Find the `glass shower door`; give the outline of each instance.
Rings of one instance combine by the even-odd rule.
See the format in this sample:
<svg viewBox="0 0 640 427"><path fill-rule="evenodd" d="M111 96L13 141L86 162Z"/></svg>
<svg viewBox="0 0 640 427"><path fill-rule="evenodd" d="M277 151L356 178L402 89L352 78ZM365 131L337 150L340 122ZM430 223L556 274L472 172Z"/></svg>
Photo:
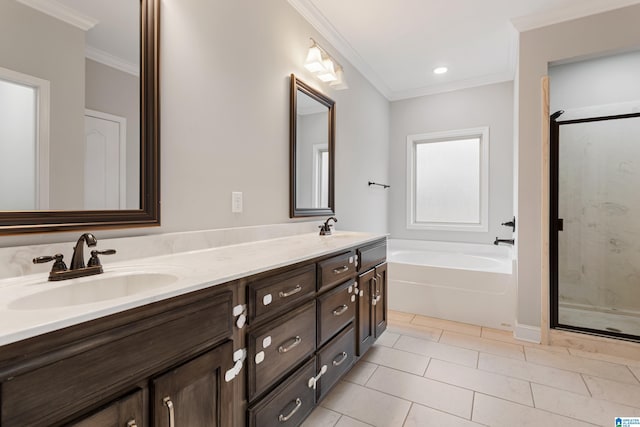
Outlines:
<svg viewBox="0 0 640 427"><path fill-rule="evenodd" d="M552 245L555 243L556 269L552 268L557 288L552 294L556 297L555 326L636 339L640 336L640 114L626 115L556 122L557 126L555 148L552 140L552 153L557 156L555 177L557 217L552 214ZM558 237L554 243L553 232Z"/></svg>

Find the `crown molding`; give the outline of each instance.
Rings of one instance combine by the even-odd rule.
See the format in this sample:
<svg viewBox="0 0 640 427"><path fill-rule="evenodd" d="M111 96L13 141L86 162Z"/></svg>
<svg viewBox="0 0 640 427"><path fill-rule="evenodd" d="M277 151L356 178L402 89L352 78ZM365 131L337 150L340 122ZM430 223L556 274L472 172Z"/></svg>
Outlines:
<svg viewBox="0 0 640 427"><path fill-rule="evenodd" d="M391 95L391 90L360 56L357 52L344 38L317 8L312 4L310 0L288 0L289 4L326 39L333 48L334 48L370 82L385 98L390 99Z"/></svg>
<svg viewBox="0 0 640 427"><path fill-rule="evenodd" d="M139 77L140 73L139 66L109 53L91 46L87 45L85 50L85 54L87 58L132 75Z"/></svg>
<svg viewBox="0 0 640 427"><path fill-rule="evenodd" d="M95 26L99 21L92 17L84 14L74 9L60 3L54 0L16 0L20 3L24 5L63 21L84 31L87 31Z"/></svg>
<svg viewBox="0 0 640 427"><path fill-rule="evenodd" d="M576 19L605 12L633 5L640 4L640 0L619 0L595 1L584 1L574 6L532 15L512 18L511 23L519 32L523 32L551 25Z"/></svg>

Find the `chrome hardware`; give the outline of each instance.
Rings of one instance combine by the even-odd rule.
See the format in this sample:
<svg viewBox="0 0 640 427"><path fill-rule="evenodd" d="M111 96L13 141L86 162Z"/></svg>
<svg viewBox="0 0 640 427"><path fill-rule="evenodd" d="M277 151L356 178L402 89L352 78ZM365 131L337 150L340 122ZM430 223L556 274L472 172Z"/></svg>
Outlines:
<svg viewBox="0 0 640 427"><path fill-rule="evenodd" d="M137 427L137 425L135 419L134 419L127 421L126 427Z"/></svg>
<svg viewBox="0 0 640 427"><path fill-rule="evenodd" d="M301 287L298 283L295 288L291 290L286 292L280 291L279 293L279 297L282 298L286 298L296 294L302 291L302 285Z"/></svg>
<svg viewBox="0 0 640 427"><path fill-rule="evenodd" d="M348 306L343 304L343 305L333 310L333 315L335 316L339 316L343 314L347 311L349 307Z"/></svg>
<svg viewBox="0 0 640 427"><path fill-rule="evenodd" d="M285 353L289 351L300 344L303 340L299 337L301 336L297 336L292 338L292 342L288 345L284 346L283 345L279 346L278 351L280 353Z"/></svg>
<svg viewBox="0 0 640 427"><path fill-rule="evenodd" d="M320 379L327 371L328 370L327 365L323 365L318 375L314 377L311 377L308 381L308 387L311 388L316 389L316 385L317 383Z"/></svg>
<svg viewBox="0 0 640 427"><path fill-rule="evenodd" d="M280 414L278 418L280 422L286 422L299 410L302 405L302 402L300 398L296 398L296 400L292 402L296 403L295 404L295 407L291 410L289 414L285 415Z"/></svg>
<svg viewBox="0 0 640 427"><path fill-rule="evenodd" d="M169 427L175 427L175 423L174 406L170 398L168 396L163 399L163 403L167 406L169 415Z"/></svg>
<svg viewBox="0 0 640 427"><path fill-rule="evenodd" d="M340 366L343 362L347 359L348 355L346 352L342 352L341 357L342 358L338 361L337 361L334 359L332 363L334 367Z"/></svg>
<svg viewBox="0 0 640 427"><path fill-rule="evenodd" d="M336 274L340 274L345 272L349 270L349 267L345 265L339 268L333 269L333 273Z"/></svg>

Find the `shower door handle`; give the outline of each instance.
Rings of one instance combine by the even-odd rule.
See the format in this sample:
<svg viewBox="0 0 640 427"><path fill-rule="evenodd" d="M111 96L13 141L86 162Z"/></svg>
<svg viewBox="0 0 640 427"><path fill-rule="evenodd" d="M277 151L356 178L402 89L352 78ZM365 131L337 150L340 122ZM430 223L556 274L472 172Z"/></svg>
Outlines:
<svg viewBox="0 0 640 427"><path fill-rule="evenodd" d="M557 221L557 230L559 231L563 231L564 226L564 222L563 218L558 218Z"/></svg>

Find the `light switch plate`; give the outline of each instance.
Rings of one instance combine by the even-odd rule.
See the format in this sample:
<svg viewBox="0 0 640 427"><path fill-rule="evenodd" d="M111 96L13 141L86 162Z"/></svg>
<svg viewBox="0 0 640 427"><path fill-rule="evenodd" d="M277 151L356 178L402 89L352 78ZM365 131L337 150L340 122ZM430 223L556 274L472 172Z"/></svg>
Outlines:
<svg viewBox="0 0 640 427"><path fill-rule="evenodd" d="M232 192L232 213L242 213L243 211L243 193L241 192Z"/></svg>

